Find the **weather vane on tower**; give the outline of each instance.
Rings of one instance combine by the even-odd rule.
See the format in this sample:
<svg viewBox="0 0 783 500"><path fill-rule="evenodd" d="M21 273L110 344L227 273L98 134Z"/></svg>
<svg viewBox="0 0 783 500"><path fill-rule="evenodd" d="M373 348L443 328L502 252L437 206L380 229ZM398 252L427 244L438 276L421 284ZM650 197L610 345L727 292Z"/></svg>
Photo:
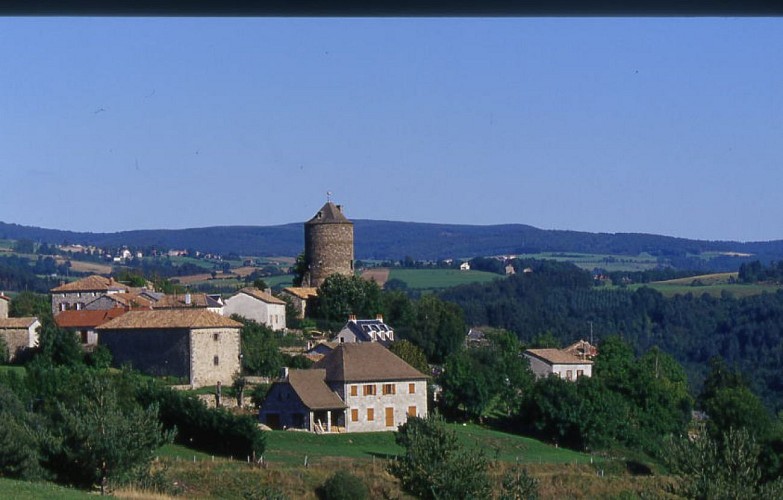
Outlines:
<svg viewBox="0 0 783 500"><path fill-rule="evenodd" d="M327 202L331 202L331 198L332 192L330 191L328 191L326 192L327 196Z"/></svg>

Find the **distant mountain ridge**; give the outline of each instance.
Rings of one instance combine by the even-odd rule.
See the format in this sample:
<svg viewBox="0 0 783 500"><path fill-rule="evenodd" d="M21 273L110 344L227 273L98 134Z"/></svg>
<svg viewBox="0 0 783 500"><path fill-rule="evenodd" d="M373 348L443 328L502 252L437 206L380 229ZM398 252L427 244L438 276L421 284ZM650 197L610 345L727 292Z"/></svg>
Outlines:
<svg viewBox="0 0 783 500"><path fill-rule="evenodd" d="M421 260L545 252L570 252L627 255L637 255L644 252L663 257L685 257L706 252L733 252L750 254L762 260L783 260L783 240L759 242L707 241L639 233L596 233L562 230L545 230L522 224L509 224L484 226L365 220L354 220L356 259L400 259L406 256ZM223 226L169 230L138 230L107 233L75 232L26 226L0 222L0 237L7 239L28 239L49 244L76 243L106 247L157 247L167 249L193 249L211 253L265 256L295 256L302 252L304 245L303 222L272 226Z"/></svg>

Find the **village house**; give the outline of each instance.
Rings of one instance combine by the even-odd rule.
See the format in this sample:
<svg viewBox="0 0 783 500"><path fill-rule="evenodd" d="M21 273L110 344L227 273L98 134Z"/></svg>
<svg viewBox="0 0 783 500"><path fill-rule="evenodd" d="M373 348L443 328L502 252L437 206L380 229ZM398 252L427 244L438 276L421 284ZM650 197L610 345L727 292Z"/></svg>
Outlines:
<svg viewBox="0 0 783 500"><path fill-rule="evenodd" d="M229 316L236 314L245 318L267 326L273 330L286 330L286 312L285 310L286 302L273 296L269 293L252 287L248 287L240 290L234 295L225 299L224 310L224 315Z"/></svg>
<svg viewBox="0 0 783 500"><path fill-rule="evenodd" d="M96 328L98 332L100 345L105 345L111 352L116 366L130 364L133 368L150 375L179 377L186 378L193 388L218 384L229 385L240 372L240 323L202 308L192 309L174 309L130 311Z"/></svg>
<svg viewBox="0 0 783 500"><path fill-rule="evenodd" d="M537 378L548 377L546 376L554 375L567 380L574 381L582 376L591 377L593 361L587 359L578 357L563 350L557 349L527 349L523 354L529 361L531 370Z"/></svg>
<svg viewBox="0 0 783 500"><path fill-rule="evenodd" d="M41 324L37 317L29 317L9 318L0 318L0 336L4 341L8 351L8 361L13 361L25 351L37 347L39 342L39 330Z"/></svg>
<svg viewBox="0 0 783 500"><path fill-rule="evenodd" d="M317 288L313 287L286 287L280 293L281 297L291 302L298 314L298 319L302 319L306 317L308 305L310 305L317 297Z"/></svg>
<svg viewBox="0 0 783 500"><path fill-rule="evenodd" d="M339 344L309 370L285 370L283 377L273 384L262 405L259 416L261 422L275 429L287 428L302 429L312 432L353 432L392 431L407 420L409 415L427 417L427 376L418 371L377 342Z"/></svg>
<svg viewBox="0 0 783 500"><path fill-rule="evenodd" d="M383 316L379 314L375 319L357 319L355 315L351 315L347 323L335 336L334 341L340 343L380 342L386 344L390 343L394 341L394 332L392 328L383 322Z"/></svg>
<svg viewBox="0 0 783 500"><path fill-rule="evenodd" d="M464 262L460 264L459 269L462 271L469 271L471 268L469 262Z"/></svg>
<svg viewBox="0 0 783 500"><path fill-rule="evenodd" d="M91 348L97 345L99 341L97 327L106 323L117 317L121 316L126 312L125 308L117 307L108 309L92 310L88 309L80 310L68 310L58 313L54 318L56 324L59 328L66 329L70 329L75 331L81 344L85 348Z"/></svg>
<svg viewBox="0 0 783 500"><path fill-rule="evenodd" d="M89 310L105 310L117 308L129 309L134 308L142 308L151 309L153 301L138 293L124 292L106 295L102 295L87 303L80 309Z"/></svg>
<svg viewBox="0 0 783 500"><path fill-rule="evenodd" d="M69 283L62 284L59 286L51 289L52 314L56 314L61 311L74 309L75 310L84 309L85 305L99 297L116 293L129 292L129 287L118 282L112 278L108 278L98 275L94 275Z"/></svg>

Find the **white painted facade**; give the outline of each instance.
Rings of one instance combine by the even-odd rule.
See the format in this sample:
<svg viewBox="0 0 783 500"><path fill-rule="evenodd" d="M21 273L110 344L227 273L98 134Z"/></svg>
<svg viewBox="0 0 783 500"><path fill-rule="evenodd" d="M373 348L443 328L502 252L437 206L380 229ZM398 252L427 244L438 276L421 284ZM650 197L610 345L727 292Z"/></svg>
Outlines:
<svg viewBox="0 0 783 500"><path fill-rule="evenodd" d="M284 304L270 303L242 292L241 291L235 295L226 299L223 308L223 315L228 316L235 314L265 325L274 330L286 330L286 313Z"/></svg>

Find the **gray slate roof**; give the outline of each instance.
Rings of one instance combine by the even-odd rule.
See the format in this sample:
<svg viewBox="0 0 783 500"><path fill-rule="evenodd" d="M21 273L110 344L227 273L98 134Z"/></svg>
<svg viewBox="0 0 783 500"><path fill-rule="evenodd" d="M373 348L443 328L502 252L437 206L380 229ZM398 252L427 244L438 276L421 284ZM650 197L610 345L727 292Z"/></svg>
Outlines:
<svg viewBox="0 0 783 500"><path fill-rule="evenodd" d="M317 224L326 224L330 223L343 224L353 224L343 214L336 204L328 201L316 214L314 217L305 223L306 225Z"/></svg>

